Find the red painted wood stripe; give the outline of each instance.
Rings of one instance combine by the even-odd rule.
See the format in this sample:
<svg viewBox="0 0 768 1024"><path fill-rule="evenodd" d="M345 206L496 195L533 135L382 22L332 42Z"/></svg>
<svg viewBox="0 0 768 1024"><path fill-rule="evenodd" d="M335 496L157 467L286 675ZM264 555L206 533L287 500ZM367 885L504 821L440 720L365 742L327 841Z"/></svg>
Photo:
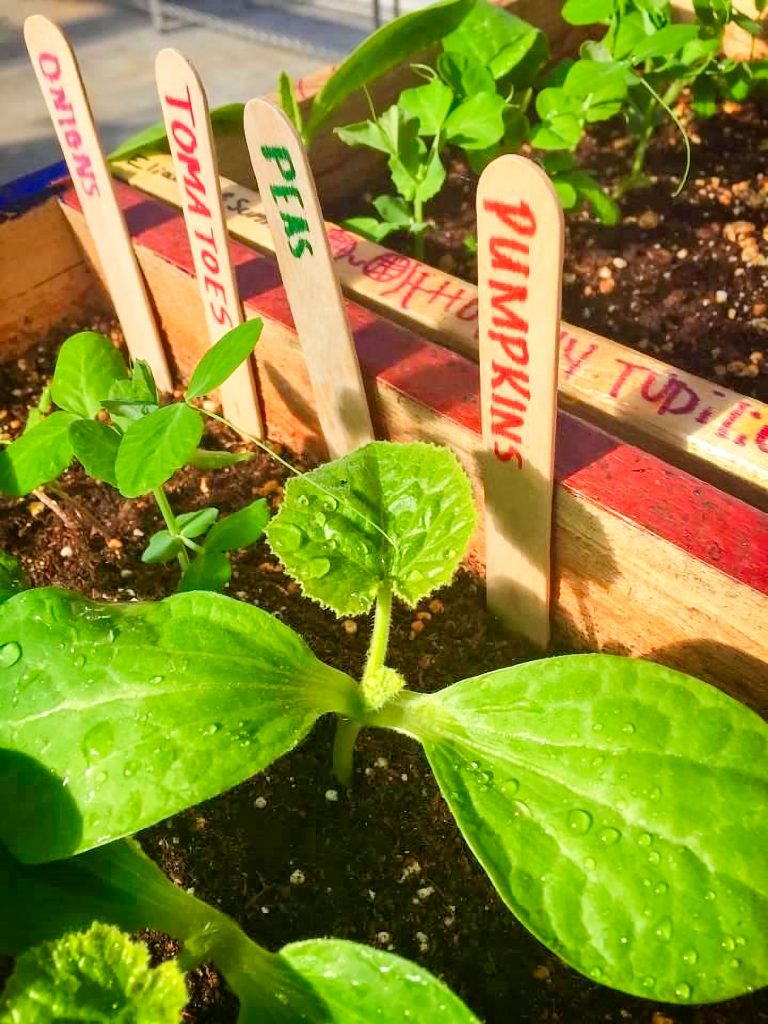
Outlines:
<svg viewBox="0 0 768 1024"><path fill-rule="evenodd" d="M561 487L669 542L690 555L758 591L768 595L768 515L645 452L561 411L558 418L556 477ZM462 426L480 435L479 378L477 365L347 299L346 307L364 373ZM122 183L117 183L117 193L135 243L146 247L192 275L192 258L182 219L176 210ZM229 241L243 301L250 309L292 330L293 322L275 261L236 241ZM79 208L75 194L70 188L62 197L69 206Z"/></svg>

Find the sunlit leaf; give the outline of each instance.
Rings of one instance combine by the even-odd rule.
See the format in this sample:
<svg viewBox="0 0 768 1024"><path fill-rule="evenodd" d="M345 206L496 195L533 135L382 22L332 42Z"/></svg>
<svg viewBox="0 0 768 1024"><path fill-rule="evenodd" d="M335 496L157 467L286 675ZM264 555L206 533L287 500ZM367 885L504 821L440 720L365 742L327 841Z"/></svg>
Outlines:
<svg viewBox="0 0 768 1024"><path fill-rule="evenodd" d="M109 396L110 389L115 381L127 378L128 374L124 360L109 339L96 332L84 331L70 337L63 344L58 355L51 387L51 396L55 404L61 408L82 417L91 418L99 411L102 401Z"/></svg>
<svg viewBox="0 0 768 1024"><path fill-rule="evenodd" d="M257 344L263 328L263 320L256 318L244 322L228 332L211 348L206 352L193 373L186 392L186 400L190 401L203 396L218 388L251 353Z"/></svg>
<svg viewBox="0 0 768 1024"><path fill-rule="evenodd" d="M189 456L196 448L202 436L203 426L200 414L193 408L183 403L174 403L151 412L129 425L121 441L115 464L117 482L121 493L127 497L136 497L149 492L165 483L177 470L184 466Z"/></svg>
<svg viewBox="0 0 768 1024"><path fill-rule="evenodd" d="M58 478L69 467L73 454L69 434L69 427L76 417L67 412L57 411L47 416L31 429L25 432L10 444L0 449L0 495L17 497L25 495L39 487Z"/></svg>

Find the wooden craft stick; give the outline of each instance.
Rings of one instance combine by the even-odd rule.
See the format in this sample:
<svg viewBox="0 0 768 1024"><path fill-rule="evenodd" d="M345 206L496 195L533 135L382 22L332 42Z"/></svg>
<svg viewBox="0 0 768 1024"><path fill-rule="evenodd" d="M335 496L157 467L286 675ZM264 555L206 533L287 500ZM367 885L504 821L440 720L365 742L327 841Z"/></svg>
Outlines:
<svg viewBox="0 0 768 1024"><path fill-rule="evenodd" d="M294 320L306 360L319 419L331 457L340 456L374 439L367 399L338 281L335 272L314 182L306 154L295 130L281 110L264 99L253 99L245 107L245 133L252 164L274 242L276 255Z"/></svg>
<svg viewBox="0 0 768 1024"><path fill-rule="evenodd" d="M226 332L243 322L243 314L229 248L229 239L223 212L216 155L205 92L195 68L177 51L168 47L157 54L155 66L156 80L172 156L200 294L202 300L210 343L214 345ZM220 387L224 414L240 428L258 437L264 434L253 363L249 358Z"/></svg>
<svg viewBox="0 0 768 1024"><path fill-rule="evenodd" d="M143 279L138 266L125 222L115 197L112 180L105 160L75 56L65 36L57 25L41 15L32 15L25 20L24 36L31 60L79 199L126 342L132 357L145 359L152 368L158 386L165 391L172 389L172 380Z"/></svg>
<svg viewBox="0 0 768 1024"><path fill-rule="evenodd" d="M656 451L683 468L694 466L697 474L768 508L768 406L754 398L746 399L718 382L710 382L638 351L576 326L561 321L559 387L562 403L632 442ZM339 280L349 296L477 361L477 289L467 282L365 239L333 223L325 224ZM228 230L234 236L265 251L274 252L274 244L258 193L224 177L222 191ZM139 189L178 206L178 192L171 158L163 153L116 163L114 173Z"/></svg>
<svg viewBox="0 0 768 1024"><path fill-rule="evenodd" d="M560 203L545 173L524 157L504 156L492 162L481 175L477 195L480 389L483 444L480 467L485 493L487 595L489 607L512 628L543 649L549 644L551 542L558 357L564 222Z"/></svg>

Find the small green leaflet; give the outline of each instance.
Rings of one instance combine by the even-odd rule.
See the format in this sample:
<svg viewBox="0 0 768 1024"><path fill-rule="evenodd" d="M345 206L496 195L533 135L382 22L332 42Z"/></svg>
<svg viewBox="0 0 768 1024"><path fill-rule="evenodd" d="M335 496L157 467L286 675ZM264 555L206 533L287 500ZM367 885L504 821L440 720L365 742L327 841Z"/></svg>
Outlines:
<svg viewBox="0 0 768 1024"><path fill-rule="evenodd" d="M0 838L22 861L39 862L67 856L128 834L223 791L265 767L303 738L319 715L332 710L352 717L359 713L358 687L348 676L319 662L294 631L255 607L212 593L180 594L155 603L103 604L51 588L24 592L5 602L0 620L0 684L5 713L0 723L0 804L6 809L0 820Z"/></svg>
<svg viewBox="0 0 768 1024"><path fill-rule="evenodd" d="M615 8L615 0L566 0L562 10L562 18L567 22L574 25L587 25L601 23L607 23L613 15Z"/></svg>
<svg viewBox="0 0 768 1024"><path fill-rule="evenodd" d="M343 458L288 482L282 507L266 529L269 544L307 595L335 610L338 615L360 614L370 610L381 583L390 582L395 594L410 605L451 580L464 553L475 524L475 511L470 484L455 456L449 450L424 443L400 444L373 442Z"/></svg>
<svg viewBox="0 0 768 1024"><path fill-rule="evenodd" d="M99 421L86 419L77 419L69 425L69 439L74 455L83 466L87 474L95 479L104 481L117 488L115 464L121 437L113 428Z"/></svg>
<svg viewBox="0 0 768 1024"><path fill-rule="evenodd" d="M443 39L443 48L451 54L465 54L472 57L484 67L488 68L495 79L503 78L516 87L524 88L531 84L539 70L549 57L547 38L541 31L497 5L481 0L477 0L471 11L458 28Z"/></svg>
<svg viewBox="0 0 768 1024"><path fill-rule="evenodd" d="M178 587L180 592L200 591L215 591L220 589L231 579L232 569L229 559L225 553L211 549L206 546L194 559L184 572Z"/></svg>
<svg viewBox="0 0 768 1024"><path fill-rule="evenodd" d="M214 507L206 507L191 512L179 514L176 519L180 534L184 537L191 539L201 536L215 523L219 515L219 510Z"/></svg>
<svg viewBox="0 0 768 1024"><path fill-rule="evenodd" d="M284 71L280 73L278 85L278 93L282 110L286 113L297 132L301 135L303 131L303 119L301 109L293 84L289 75Z"/></svg>
<svg viewBox="0 0 768 1024"><path fill-rule="evenodd" d="M197 448L187 459L189 465L202 470L208 470L226 468L241 462L251 460L255 455L251 452L238 452L216 451Z"/></svg>
<svg viewBox="0 0 768 1024"><path fill-rule="evenodd" d="M225 551L235 550L246 547L256 542L262 535L270 517L269 507L266 499L259 499L222 519L212 527L206 539L206 547L212 550Z"/></svg>
<svg viewBox="0 0 768 1024"><path fill-rule="evenodd" d="M186 400L191 401L209 393L220 386L242 362L246 360L253 350L262 332L263 322L257 318L240 324L224 335L213 347L208 350L198 364L193 374L186 392Z"/></svg>
<svg viewBox="0 0 768 1024"><path fill-rule="evenodd" d="M117 482L121 494L127 497L135 497L145 494L162 485L179 469L184 466L191 452L196 449L203 432L203 423L200 414L193 408L183 403L176 403L160 408L136 420L129 425L120 443L115 466Z"/></svg>
<svg viewBox="0 0 768 1024"><path fill-rule="evenodd" d="M172 535L166 530L161 530L152 535L149 542L142 555L141 561L146 564L156 564L171 561L182 549L183 545L180 539Z"/></svg>
<svg viewBox="0 0 768 1024"><path fill-rule="evenodd" d="M70 337L63 343L58 355L51 387L51 396L54 403L62 409L86 419L93 418L100 409L102 401L108 398L113 382L127 378L128 374L124 360L109 339L95 332L85 330Z"/></svg>
<svg viewBox="0 0 768 1024"><path fill-rule="evenodd" d="M400 94L398 105L407 118L415 119L418 123L419 135L432 136L438 134L449 112L454 99L452 89L439 80L434 79L427 84L405 90Z"/></svg>
<svg viewBox="0 0 768 1024"><path fill-rule="evenodd" d="M597 981L646 998L677 1003L706 1003L733 997L768 983L768 892L768 726L756 714L711 686L656 664L604 655L582 655L529 663L468 679L429 696L407 699L399 727L421 740L442 791L466 839L507 904L533 934L574 967Z"/></svg>
<svg viewBox="0 0 768 1024"><path fill-rule="evenodd" d="M95 923L87 931L70 933L25 952L17 961L0 999L0 1024L55 1024L62 1021L87 1021L92 1024L177 1024L188 997L183 975L176 961L166 962L153 969L149 963L149 951L143 943L136 943L114 926Z"/></svg>
<svg viewBox="0 0 768 1024"><path fill-rule="evenodd" d="M73 455L68 428L75 418L70 412L56 411L46 417L6 447L0 449L0 495L20 497L57 478L68 468Z"/></svg>

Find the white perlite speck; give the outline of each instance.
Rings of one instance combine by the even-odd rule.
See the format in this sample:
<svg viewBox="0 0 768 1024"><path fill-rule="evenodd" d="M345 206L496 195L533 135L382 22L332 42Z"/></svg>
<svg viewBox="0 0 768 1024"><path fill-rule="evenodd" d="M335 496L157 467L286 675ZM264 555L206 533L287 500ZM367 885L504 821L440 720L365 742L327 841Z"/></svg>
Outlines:
<svg viewBox="0 0 768 1024"><path fill-rule="evenodd" d="M333 789L328 789L325 793L325 799L330 802L338 802L338 791Z"/></svg>
<svg viewBox="0 0 768 1024"><path fill-rule="evenodd" d="M264 809L267 805L267 800L262 796L258 796L254 801L254 806L259 809Z"/></svg>
<svg viewBox="0 0 768 1024"><path fill-rule="evenodd" d="M290 879L290 883L293 885L302 885L306 882L306 877L304 873L301 869L297 869L292 872Z"/></svg>

